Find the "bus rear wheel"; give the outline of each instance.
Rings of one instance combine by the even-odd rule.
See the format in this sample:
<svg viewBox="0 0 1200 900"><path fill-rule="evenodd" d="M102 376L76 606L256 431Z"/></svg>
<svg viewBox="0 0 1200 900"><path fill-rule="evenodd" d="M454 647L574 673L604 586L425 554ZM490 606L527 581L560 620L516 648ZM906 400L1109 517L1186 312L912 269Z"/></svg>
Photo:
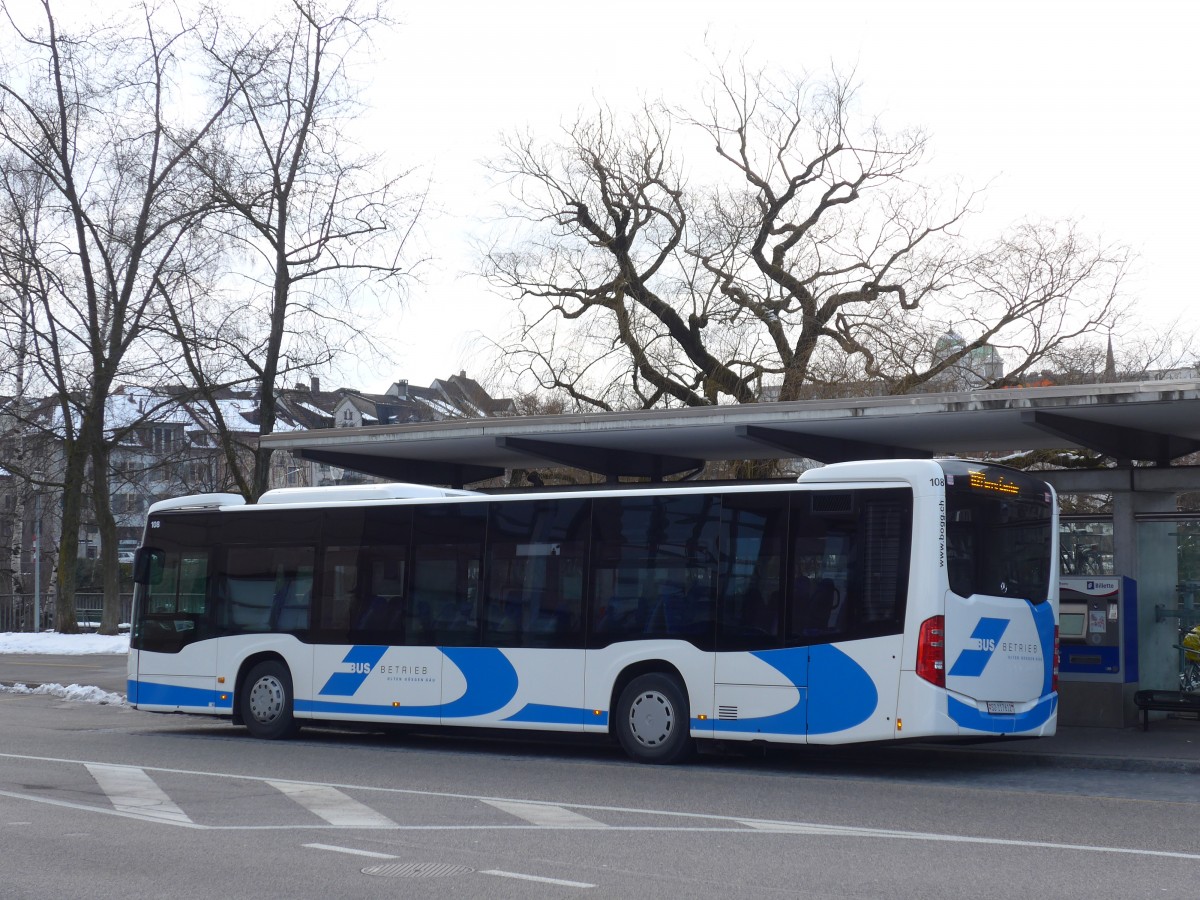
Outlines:
<svg viewBox="0 0 1200 900"><path fill-rule="evenodd" d="M293 715L293 688L290 673L286 665L276 660L267 660L254 666L246 677L239 695L239 706L241 718L251 735L257 738L273 740L291 737L300 729Z"/></svg>
<svg viewBox="0 0 1200 900"><path fill-rule="evenodd" d="M676 677L661 673L650 673L634 678L622 691L617 705L615 727L618 739L628 756L638 762L657 764L670 764L685 760L695 748L690 734L690 716L686 690Z"/></svg>

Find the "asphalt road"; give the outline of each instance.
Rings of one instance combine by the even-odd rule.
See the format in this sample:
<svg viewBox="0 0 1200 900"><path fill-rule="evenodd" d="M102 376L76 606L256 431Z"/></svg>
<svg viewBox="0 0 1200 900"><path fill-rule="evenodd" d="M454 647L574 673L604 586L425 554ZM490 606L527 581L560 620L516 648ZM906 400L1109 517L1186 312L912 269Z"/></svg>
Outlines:
<svg viewBox="0 0 1200 900"><path fill-rule="evenodd" d="M1194 898L1200 878L1199 800L1192 775L1036 768L1017 758L984 762L890 748L705 756L686 766L663 768L630 764L614 748L592 742L537 742L307 728L293 742L264 743L221 721L152 714L28 695L0 694L0 898L418 897L792 897L815 898L1135 897Z"/></svg>

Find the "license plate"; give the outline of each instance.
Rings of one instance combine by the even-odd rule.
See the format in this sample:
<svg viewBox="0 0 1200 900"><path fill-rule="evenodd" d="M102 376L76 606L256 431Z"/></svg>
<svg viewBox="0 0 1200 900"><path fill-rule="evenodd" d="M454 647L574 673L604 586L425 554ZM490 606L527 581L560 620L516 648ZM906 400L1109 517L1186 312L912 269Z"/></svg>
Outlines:
<svg viewBox="0 0 1200 900"><path fill-rule="evenodd" d="M1007 702L987 701L987 712L994 715L999 714L1015 714L1015 706L1013 702Z"/></svg>

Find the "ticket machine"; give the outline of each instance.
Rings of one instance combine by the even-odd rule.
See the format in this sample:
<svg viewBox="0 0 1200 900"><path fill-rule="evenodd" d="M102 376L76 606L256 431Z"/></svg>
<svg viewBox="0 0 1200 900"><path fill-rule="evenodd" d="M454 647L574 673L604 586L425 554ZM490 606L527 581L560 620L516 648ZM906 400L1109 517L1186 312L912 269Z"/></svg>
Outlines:
<svg viewBox="0 0 1200 900"><path fill-rule="evenodd" d="M1059 724L1126 727L1137 723L1137 712L1133 702L1138 680L1137 594L1135 580L1122 576L1062 576L1060 580L1059 611L1060 659L1059 674Z"/></svg>

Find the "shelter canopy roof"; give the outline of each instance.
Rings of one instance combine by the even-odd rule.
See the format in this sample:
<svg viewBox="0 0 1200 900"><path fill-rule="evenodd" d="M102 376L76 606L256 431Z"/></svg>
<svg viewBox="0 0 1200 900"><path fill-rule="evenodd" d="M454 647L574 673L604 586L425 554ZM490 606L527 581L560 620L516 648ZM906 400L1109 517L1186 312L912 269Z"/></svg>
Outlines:
<svg viewBox="0 0 1200 900"><path fill-rule="evenodd" d="M711 460L793 458L830 462L852 459L914 457L1083 447L1127 464L1137 461L1166 466L1177 457L1200 451L1200 381L1154 381L787 402L574 415L461 419L419 424L319 430L270 435L262 440L277 450L390 479L459 486L499 475L508 468L534 469L567 465L611 476L661 477L687 471Z"/></svg>

